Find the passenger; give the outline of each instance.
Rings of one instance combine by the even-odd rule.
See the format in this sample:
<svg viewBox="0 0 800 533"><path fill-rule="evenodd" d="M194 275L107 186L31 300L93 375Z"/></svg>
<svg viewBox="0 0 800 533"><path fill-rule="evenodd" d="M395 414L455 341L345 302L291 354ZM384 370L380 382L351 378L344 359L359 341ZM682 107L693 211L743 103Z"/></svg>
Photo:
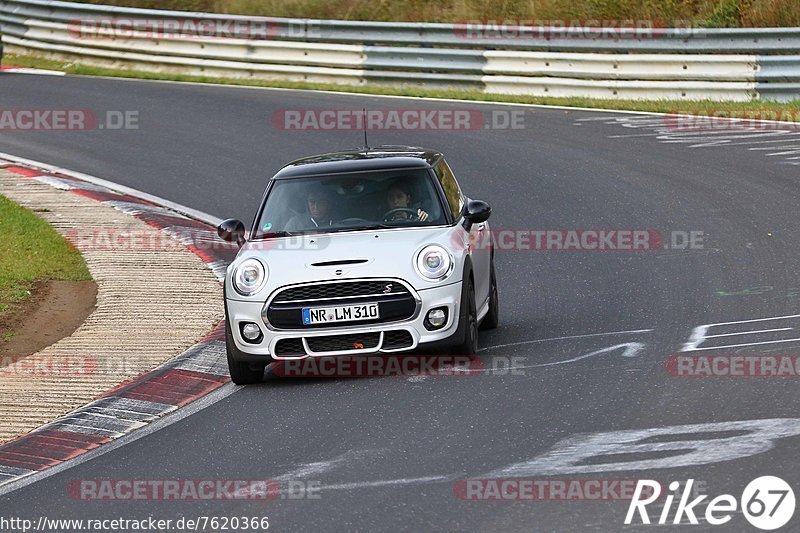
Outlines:
<svg viewBox="0 0 800 533"><path fill-rule="evenodd" d="M308 194L306 205L307 211L303 213L293 216L286 224L286 231L290 232L312 230L319 227L328 227L333 224L332 209L332 203L329 197L321 190L314 190Z"/></svg>

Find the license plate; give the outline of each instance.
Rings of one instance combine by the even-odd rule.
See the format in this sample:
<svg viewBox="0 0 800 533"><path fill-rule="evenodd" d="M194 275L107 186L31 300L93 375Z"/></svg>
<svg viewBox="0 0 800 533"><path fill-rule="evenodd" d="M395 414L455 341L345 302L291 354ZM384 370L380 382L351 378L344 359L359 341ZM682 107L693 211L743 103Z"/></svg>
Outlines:
<svg viewBox="0 0 800 533"><path fill-rule="evenodd" d="M368 303L368 304L306 308L302 308L303 324L306 325L366 320L373 320L379 318L379 305L376 303Z"/></svg>

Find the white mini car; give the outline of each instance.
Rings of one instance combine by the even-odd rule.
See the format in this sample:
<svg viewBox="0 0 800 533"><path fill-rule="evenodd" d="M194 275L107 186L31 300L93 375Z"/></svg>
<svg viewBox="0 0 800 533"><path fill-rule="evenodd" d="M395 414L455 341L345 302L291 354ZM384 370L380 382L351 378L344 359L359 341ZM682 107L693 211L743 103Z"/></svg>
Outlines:
<svg viewBox="0 0 800 533"><path fill-rule="evenodd" d="M242 247L228 269L224 286L226 317L227 359L232 380L239 385L261 381L266 365L272 361L357 354L430 353L435 350L470 355L477 351L479 326L492 329L498 325L498 295L488 219L492 208L485 202L466 199L441 152L409 147L382 147L357 151L326 154L294 161L279 171L268 184L249 237L242 222L228 219L218 227L219 236Z"/></svg>

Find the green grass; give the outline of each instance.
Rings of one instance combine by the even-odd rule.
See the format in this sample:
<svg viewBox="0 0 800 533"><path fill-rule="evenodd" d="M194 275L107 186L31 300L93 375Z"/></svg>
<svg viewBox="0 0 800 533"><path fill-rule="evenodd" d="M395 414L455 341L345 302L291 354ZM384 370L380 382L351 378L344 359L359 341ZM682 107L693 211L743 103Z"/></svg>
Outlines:
<svg viewBox="0 0 800 533"><path fill-rule="evenodd" d="M756 118L768 119L773 118L788 121L800 119L800 100L785 103L756 101L741 102L647 100L623 100L580 98L562 98L487 94L479 91L430 89L375 85L357 86L294 82L286 82L192 76L93 67L69 62L44 59L28 55L8 55L5 63L10 65L63 71L73 74L159 80L166 80L233 85L333 91L368 94L439 98L474 101L486 101L574 107L588 107L604 109L689 114L707 114L717 112L754 113Z"/></svg>
<svg viewBox="0 0 800 533"><path fill-rule="evenodd" d="M725 27L800 26L800 3L796 0L439 0L434 2L427 0L79 0L100 4L162 9L242 14L275 17L387 21L406 21L455 22L467 20L528 19L562 20L567 19L645 20L663 21L668 26L670 21L688 21L700 26Z"/></svg>
<svg viewBox="0 0 800 533"><path fill-rule="evenodd" d="M4 196L0 196L0 278L0 313L8 311L9 307L22 301L30 295L30 289L36 281L51 280L72 280L77 281L92 280L81 254L46 222L38 217L31 211L12 202ZM12 333L6 331L2 333L2 339L6 340Z"/></svg>

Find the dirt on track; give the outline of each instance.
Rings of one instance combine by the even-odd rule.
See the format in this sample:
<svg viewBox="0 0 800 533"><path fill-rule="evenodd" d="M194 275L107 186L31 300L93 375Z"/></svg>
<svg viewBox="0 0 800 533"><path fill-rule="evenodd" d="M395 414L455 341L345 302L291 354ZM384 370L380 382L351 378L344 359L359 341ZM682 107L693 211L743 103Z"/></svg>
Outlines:
<svg viewBox="0 0 800 533"><path fill-rule="evenodd" d="M31 296L22 302L13 306L0 316L0 335L10 330L15 334L4 342L0 336L0 360L4 357L12 357L16 360L35 353L72 334L94 310L96 304L97 286L94 281L43 281L35 283L31 291Z"/></svg>

